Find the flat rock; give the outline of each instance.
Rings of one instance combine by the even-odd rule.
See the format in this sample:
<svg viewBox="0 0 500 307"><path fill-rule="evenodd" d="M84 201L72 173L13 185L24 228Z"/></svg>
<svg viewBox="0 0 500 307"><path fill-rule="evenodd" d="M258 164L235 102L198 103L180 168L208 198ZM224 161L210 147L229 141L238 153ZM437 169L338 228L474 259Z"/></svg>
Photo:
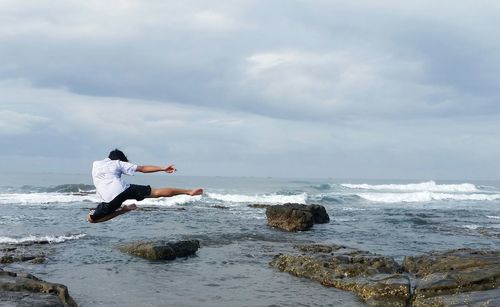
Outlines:
<svg viewBox="0 0 500 307"><path fill-rule="evenodd" d="M275 205L267 207L266 214L268 225L288 231L301 231L310 229L315 223L327 223L330 219L324 207L320 205L307 205L291 203L287 203L283 205Z"/></svg>
<svg viewBox="0 0 500 307"><path fill-rule="evenodd" d="M500 251L492 251L465 249L437 252L415 257L405 257L402 267L391 258L338 245L315 245L298 245L294 247L302 254L282 255L276 255L270 263L273 267L296 276L308 278L324 285L354 292L364 299L368 304L378 306L500 306Z"/></svg>
<svg viewBox="0 0 500 307"><path fill-rule="evenodd" d="M46 247L46 245L40 246L37 244L32 245L7 245L0 247L0 263L3 264L19 262L29 262L38 264L44 262L48 254L53 252L52 249Z"/></svg>
<svg viewBox="0 0 500 307"><path fill-rule="evenodd" d="M403 268L408 272L413 274L418 278L415 284L415 290L414 301L416 305L422 305L426 302L432 301L438 299L443 301L445 295L447 300L453 300L460 293L465 293L461 296L464 297L466 292L475 292L485 290L492 290L500 288L500 251L477 250L471 249L457 249L440 252L434 252L424 255L413 257L405 257L403 264ZM475 300L480 301L482 296L475 294ZM490 299L487 299L481 302L485 303ZM441 298L431 299L434 297L439 297Z"/></svg>
<svg viewBox="0 0 500 307"><path fill-rule="evenodd" d="M198 240L189 240L174 242L170 242L163 240L159 240L157 241L141 241L129 243L119 246L118 249L126 253L152 260L173 260L179 257L186 257L195 254L200 245Z"/></svg>
<svg viewBox="0 0 500 307"><path fill-rule="evenodd" d="M67 287L61 284L46 282L32 275L24 273L18 273L0 270L0 295L2 306L61 306L72 307L77 305L69 294Z"/></svg>
<svg viewBox="0 0 500 307"><path fill-rule="evenodd" d="M355 292L367 302L373 305L388 306L405 306L410 298L410 281L407 276L400 274L401 268L392 258L348 248L343 246L311 245L299 245L294 247L305 253L298 255L285 255L281 254L274 257L270 264L279 270L296 276L308 278L324 285L344 290Z"/></svg>

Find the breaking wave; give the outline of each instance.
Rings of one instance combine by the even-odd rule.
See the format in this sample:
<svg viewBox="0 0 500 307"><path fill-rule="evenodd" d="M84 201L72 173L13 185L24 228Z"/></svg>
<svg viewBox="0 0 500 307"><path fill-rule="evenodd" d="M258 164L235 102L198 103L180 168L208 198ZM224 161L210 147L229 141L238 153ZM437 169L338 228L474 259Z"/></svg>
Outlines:
<svg viewBox="0 0 500 307"><path fill-rule="evenodd" d="M461 194L439 193L431 192L425 191L427 192L399 193L362 193L356 194L360 197L366 200L377 202L391 203L408 202L418 202L441 201L457 200L458 201L489 201L500 200L500 194Z"/></svg>
<svg viewBox="0 0 500 307"><path fill-rule="evenodd" d="M40 204L61 203L65 203L80 202L85 201L98 202L99 200L97 196L92 194L71 194L49 193L11 193L7 194L0 194L0 204Z"/></svg>
<svg viewBox="0 0 500 307"><path fill-rule="evenodd" d="M478 192L479 190L475 185L470 183L452 184L438 184L434 181L428 181L426 182L410 184L382 184L378 185L362 184L349 184L345 183L340 185L342 186L351 189L373 190L406 191L415 191L438 192L443 192L454 193L458 192L465 193Z"/></svg>
<svg viewBox="0 0 500 307"><path fill-rule="evenodd" d="M217 200L226 202L237 203L260 203L273 204L296 203L305 204L307 199L307 193L304 193L293 195L263 194L259 195L254 195L228 194L207 193L208 197Z"/></svg>
<svg viewBox="0 0 500 307"><path fill-rule="evenodd" d="M25 237L18 238L6 237L0 237L0 243L7 244L14 244L37 243L47 243L51 244L56 243L60 243L71 240L76 240L82 238L86 236L86 234L76 234L78 235L58 236L47 235L43 236L36 236L32 235Z"/></svg>
<svg viewBox="0 0 500 307"><path fill-rule="evenodd" d="M123 203L125 204L136 203L139 205L163 206L169 207L182 205L195 202L201 200L202 196L177 195L172 197L165 197L156 199L152 198L147 198L139 202L135 200L128 200Z"/></svg>

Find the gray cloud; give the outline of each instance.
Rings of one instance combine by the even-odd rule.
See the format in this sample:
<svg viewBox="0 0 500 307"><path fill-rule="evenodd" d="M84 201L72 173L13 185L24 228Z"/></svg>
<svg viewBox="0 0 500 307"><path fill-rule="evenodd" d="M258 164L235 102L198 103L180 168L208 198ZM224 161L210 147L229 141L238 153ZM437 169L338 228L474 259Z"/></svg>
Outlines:
<svg viewBox="0 0 500 307"><path fill-rule="evenodd" d="M121 1L117 3L94 1L26 2L4 1L0 4L0 139L6 168L20 156L37 156L38 161L47 161L74 154L73 167L84 172L90 160L104 155L110 147L123 146L134 156L159 162L167 156L185 165L189 174L288 176L438 178L498 178L499 167L494 162L499 153L497 121L499 117L499 42L496 38L498 5L482 1L468 4L449 1L439 2L359 1L352 3L337 1L290 2L286 1L182 1ZM44 165L30 166L43 170Z"/></svg>

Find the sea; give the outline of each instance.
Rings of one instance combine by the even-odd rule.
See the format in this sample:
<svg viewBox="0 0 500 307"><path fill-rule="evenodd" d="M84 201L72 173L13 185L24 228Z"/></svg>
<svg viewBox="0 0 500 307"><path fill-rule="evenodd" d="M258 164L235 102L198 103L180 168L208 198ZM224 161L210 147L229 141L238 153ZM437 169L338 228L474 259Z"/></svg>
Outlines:
<svg viewBox="0 0 500 307"><path fill-rule="evenodd" d="M404 256L412 256L434 251L461 248L496 249L500 248L500 181L382 180L270 178L190 177L161 174L140 174L126 178L128 182L156 187L205 188L202 196L180 196L136 202L140 209L100 224L88 224L84 216L98 201L89 174L0 174L0 245L16 245L47 241L50 251L44 264L21 262L1 265L6 270L28 272L44 280L64 284L79 306L364 306L363 302L351 293L322 286L314 282L277 271L268 264L278 253L294 253L294 244L340 244L392 257L401 262ZM317 224L309 231L290 233L267 226L265 209L250 208L250 204L280 204L285 203L319 204L325 207L331 219L328 224ZM199 239L201 246L196 255L171 261L151 261L125 254L116 248L121 244L145 239L179 240Z"/></svg>

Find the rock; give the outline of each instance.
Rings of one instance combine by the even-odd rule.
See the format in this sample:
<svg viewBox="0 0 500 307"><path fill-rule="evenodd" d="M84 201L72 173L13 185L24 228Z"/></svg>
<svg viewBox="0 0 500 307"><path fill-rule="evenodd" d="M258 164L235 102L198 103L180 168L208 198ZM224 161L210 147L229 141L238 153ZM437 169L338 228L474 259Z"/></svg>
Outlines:
<svg viewBox="0 0 500 307"><path fill-rule="evenodd" d="M441 252L435 252L425 255L414 257L405 257L403 264L404 269L417 277L414 299L414 305L423 306L428 302L460 300L463 297L467 297L467 294L460 295L456 295L460 293L496 289L499 293L500 281L500 251L491 251L468 249L459 249ZM481 300L483 295L478 294L474 295L475 300ZM484 304L488 299L482 301Z"/></svg>
<svg viewBox="0 0 500 307"><path fill-rule="evenodd" d="M46 257L47 253L53 252L52 250L47 248L42 248L36 245L23 245L19 246L9 246L0 248L0 263L6 264L7 263L22 262L29 261L33 263L39 264L45 262Z"/></svg>
<svg viewBox="0 0 500 307"><path fill-rule="evenodd" d="M325 223L329 221L329 217L324 207L320 205L306 205L290 203L282 205L275 205L267 207L266 213L268 225L289 231L301 231L310 229L314 223Z"/></svg>
<svg viewBox="0 0 500 307"><path fill-rule="evenodd" d="M293 275L312 279L324 285L355 292L369 304L379 306L500 306L500 251L490 251L467 249L452 250L414 257L405 257L401 267L392 258L335 245L319 245L298 245L294 247L303 254L295 255L278 255L273 258L271 265L281 271L287 272Z"/></svg>
<svg viewBox="0 0 500 307"><path fill-rule="evenodd" d="M367 302L373 305L388 306L406 306L406 302L410 299L410 280L404 275L400 274L401 268L392 258L340 246L310 245L312 246L303 245L295 247L307 253L299 255L278 255L274 257L270 264L279 270L301 277L305 277L327 286L355 292Z"/></svg>
<svg viewBox="0 0 500 307"><path fill-rule="evenodd" d="M0 270L0 297L3 305L10 306L67 306L72 307L77 305L69 294L67 287L61 284L46 282L32 275L24 273L17 273Z"/></svg>
<svg viewBox="0 0 500 307"><path fill-rule="evenodd" d="M144 258L154 260L173 260L179 257L186 257L195 254L200 245L198 240L190 240L174 242L169 242L162 240L157 241L140 241L126 244L118 247L120 251Z"/></svg>

